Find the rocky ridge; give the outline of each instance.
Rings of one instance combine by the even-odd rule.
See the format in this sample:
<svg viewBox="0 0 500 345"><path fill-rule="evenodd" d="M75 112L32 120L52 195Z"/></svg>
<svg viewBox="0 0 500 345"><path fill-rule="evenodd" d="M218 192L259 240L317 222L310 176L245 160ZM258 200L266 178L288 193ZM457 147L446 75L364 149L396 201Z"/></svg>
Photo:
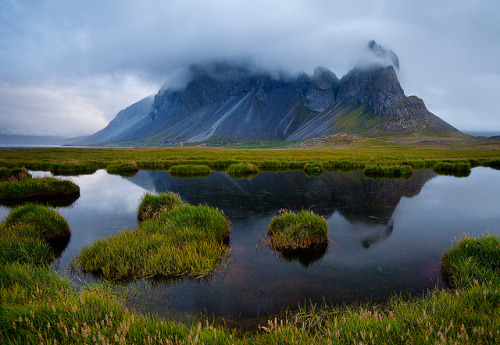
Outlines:
<svg viewBox="0 0 500 345"><path fill-rule="evenodd" d="M176 145L180 143L204 143L267 140L299 141L324 135L349 134L370 136L412 134L427 134L460 133L455 128L428 111L423 101L415 96L406 97L399 83L396 72L399 68L399 59L395 53L384 49L373 41L368 44L368 51L379 61L375 64L356 67L340 79L328 68L316 68L313 75L301 74L295 77L255 70L245 65L221 62L201 66L195 65L190 68L190 80L184 88L178 89L163 88L155 96L144 99L118 113L106 128L87 138L88 143L154 143L162 145ZM380 59L387 63L381 65Z"/></svg>

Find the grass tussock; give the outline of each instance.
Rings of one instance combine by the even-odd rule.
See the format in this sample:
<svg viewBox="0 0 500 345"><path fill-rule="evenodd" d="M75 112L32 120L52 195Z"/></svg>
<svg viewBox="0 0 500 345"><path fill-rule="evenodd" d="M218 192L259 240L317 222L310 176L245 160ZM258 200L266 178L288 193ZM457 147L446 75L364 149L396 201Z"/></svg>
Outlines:
<svg viewBox="0 0 500 345"><path fill-rule="evenodd" d="M21 199L43 197L47 197L69 195L79 195L80 191L79 186L70 181L47 177L42 178L30 178L20 181L0 182L0 199Z"/></svg>
<svg viewBox="0 0 500 345"><path fill-rule="evenodd" d="M399 166L370 166L365 168L364 173L366 176L375 177L388 177L392 178L409 177L413 174L413 168L408 165L401 165Z"/></svg>
<svg viewBox="0 0 500 345"><path fill-rule="evenodd" d="M111 164L106 167L106 171L110 174L116 174L120 175L123 174L133 174L139 171L139 169L136 163L134 162L125 162L123 163Z"/></svg>
<svg viewBox="0 0 500 345"><path fill-rule="evenodd" d="M465 177L470 175L471 171L471 166L469 163L459 162L452 162L454 163L446 162L438 162L433 168L436 173L444 175L450 175L458 177Z"/></svg>
<svg viewBox="0 0 500 345"><path fill-rule="evenodd" d="M324 170L324 167L322 163L306 163L303 168L303 169L306 174L306 175L313 176L321 176Z"/></svg>
<svg viewBox="0 0 500 345"><path fill-rule="evenodd" d="M207 165L175 165L171 167L170 166L169 173L173 176L198 176L196 177L203 176L208 176L211 172L211 168Z"/></svg>
<svg viewBox="0 0 500 345"><path fill-rule="evenodd" d="M57 212L52 209L43 206L28 204L10 211L0 226L0 264L5 264L9 262L29 263L30 264L50 263L64 248L60 248L59 244L65 243L69 240L70 232L69 226L65 219Z"/></svg>
<svg viewBox="0 0 500 345"><path fill-rule="evenodd" d="M326 246L328 239L328 226L326 221L323 217L316 215L311 211L307 211L303 210L299 213L295 213L291 211L281 210L280 215L273 218L268 228L268 239L269 243L274 249L282 251L291 251L301 249L312 249L316 247Z"/></svg>
<svg viewBox="0 0 500 345"><path fill-rule="evenodd" d="M436 290L418 297L407 297L395 296L383 305L370 304L334 306L307 304L270 320L259 327L259 332L245 333L229 330L223 326L215 326L209 322L184 324L147 314L141 314L128 310L116 297L106 285L87 285L78 291L66 280L60 277L48 267L47 262L33 261L23 262L19 260L26 247L11 248L14 255L0 259L0 344L7 344L176 344L409 344L500 344L500 242L497 236L488 235L478 239L463 236L442 256L443 268L455 289L449 290ZM185 221L187 216L177 208L155 220L143 222L150 225L148 232L154 232L154 221L169 225L163 230L168 231L175 228L174 224ZM201 224L212 225L212 230L217 228L215 219L210 221L201 216L188 225ZM1 224L0 240L5 240L5 225ZM221 237L228 230L218 232ZM178 211L168 219L169 213ZM1 243L0 252L6 247ZM199 236L195 231L192 236ZM29 247L30 257L33 253Z"/></svg>
<svg viewBox="0 0 500 345"><path fill-rule="evenodd" d="M135 230L126 230L117 235L94 242L91 246L83 248L79 255L72 261L73 268L79 267L83 272L90 272L112 280L124 280L142 277L174 278L184 276L195 278L205 277L213 273L219 266L222 260L229 255L229 250L225 242L230 234L229 223L226 217L216 209L204 205L196 206L187 205L177 205L169 210L165 210L160 216L144 221Z"/></svg>
<svg viewBox="0 0 500 345"><path fill-rule="evenodd" d="M239 163L235 164L230 164L227 170L227 173L231 175L247 175L254 174L258 173L259 170L257 166L251 163Z"/></svg>
<svg viewBox="0 0 500 345"><path fill-rule="evenodd" d="M137 218L139 222L159 217L162 213L168 212L175 208L184 205L179 195L170 191L169 193L156 194L146 193L143 196L139 205L137 213Z"/></svg>
<svg viewBox="0 0 500 345"><path fill-rule="evenodd" d="M33 177L31 175L26 168L22 167L9 168L5 167L0 167L0 181L2 182L6 182L19 181Z"/></svg>

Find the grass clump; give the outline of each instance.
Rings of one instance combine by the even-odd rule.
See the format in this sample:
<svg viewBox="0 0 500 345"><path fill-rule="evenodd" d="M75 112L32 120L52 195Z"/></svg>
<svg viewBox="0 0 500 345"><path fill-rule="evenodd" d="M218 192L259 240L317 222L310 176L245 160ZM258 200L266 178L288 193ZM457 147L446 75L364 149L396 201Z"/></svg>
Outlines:
<svg viewBox="0 0 500 345"><path fill-rule="evenodd" d="M365 168L364 172L366 176L375 177L390 177L395 178L404 177L408 177L412 175L413 171L412 167L408 165L402 165L398 166L370 166Z"/></svg>
<svg viewBox="0 0 500 345"><path fill-rule="evenodd" d="M52 209L38 205L28 204L11 210L0 227L0 263L5 264L9 262L13 262L37 264L43 263L48 264L54 259L56 254L60 254L67 244L70 236L70 229L66 220L58 213Z"/></svg>
<svg viewBox="0 0 500 345"><path fill-rule="evenodd" d="M229 250L226 244L230 231L228 219L218 210L208 206L177 205L179 200L171 202L176 205L169 210L164 210L160 216L144 221L135 229L126 231L106 239L99 240L88 247L83 248L81 252L72 263L74 269L77 265L83 272L91 272L110 280L123 280L142 277L174 278L184 276L195 278L205 277L213 273L219 266L223 258L228 256Z"/></svg>
<svg viewBox="0 0 500 345"><path fill-rule="evenodd" d="M140 222L158 217L163 213L170 211L175 208L184 205L179 195L170 191L169 193L156 194L145 193L142 198L138 208L137 214L137 218L139 222Z"/></svg>
<svg viewBox="0 0 500 345"><path fill-rule="evenodd" d="M207 165L175 165L171 167L170 166L169 173L173 176L208 176L211 172L211 168Z"/></svg>
<svg viewBox="0 0 500 345"><path fill-rule="evenodd" d="M469 163L459 162L450 163L448 162L438 162L433 168L436 173L444 175L450 175L460 177L466 177L470 175L471 171L471 167Z"/></svg>
<svg viewBox="0 0 500 345"><path fill-rule="evenodd" d="M18 199L42 197L47 197L79 194L80 192L78 185L68 180L61 180L49 177L45 177L43 178L30 178L20 181L4 182L0 182L0 199Z"/></svg>
<svg viewBox="0 0 500 345"><path fill-rule="evenodd" d="M106 171L110 174L126 175L138 173L139 169L136 163L134 162L125 162L123 163L111 164L106 167Z"/></svg>
<svg viewBox="0 0 500 345"><path fill-rule="evenodd" d="M0 167L0 181L4 182L5 181L19 181L33 177L29 173L27 169L23 167L17 168L12 168Z"/></svg>
<svg viewBox="0 0 500 345"><path fill-rule="evenodd" d="M321 176L324 170L324 167L322 163L306 163L303 169L306 174L306 175L313 176Z"/></svg>
<svg viewBox="0 0 500 345"><path fill-rule="evenodd" d="M291 211L281 210L280 215L273 218L268 228L268 237L269 243L274 249L284 251L291 251L299 249L311 249L318 247L326 246L328 239L328 226L326 220L322 217L315 214L311 211L307 211L303 210L299 213L295 213Z"/></svg>
<svg viewBox="0 0 500 345"><path fill-rule="evenodd" d="M255 174L259 172L258 167L251 163L245 163L241 162L243 163L233 164L229 165L228 169L227 170L228 174L233 175L246 175Z"/></svg>
<svg viewBox="0 0 500 345"><path fill-rule="evenodd" d="M500 241L497 235L486 235L478 239L464 236L455 243L442 257L442 271L450 284L454 287L461 289L473 287L474 285L492 282L500 286Z"/></svg>
<svg viewBox="0 0 500 345"><path fill-rule="evenodd" d="M10 211L4 221L4 227L8 229L14 229L20 225L27 226L32 225L35 233L28 234L32 237L37 237L49 240L60 237L65 237L70 235L70 229L66 220L57 212L52 209L43 206L32 204L27 204Z"/></svg>

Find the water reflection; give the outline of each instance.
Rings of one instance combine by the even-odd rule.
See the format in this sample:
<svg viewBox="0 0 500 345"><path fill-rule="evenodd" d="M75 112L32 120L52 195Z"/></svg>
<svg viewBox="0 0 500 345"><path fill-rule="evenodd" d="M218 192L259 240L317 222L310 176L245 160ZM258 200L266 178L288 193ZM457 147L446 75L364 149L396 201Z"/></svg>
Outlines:
<svg viewBox="0 0 500 345"><path fill-rule="evenodd" d="M83 246L136 225L136 210L142 194L147 190L153 192L173 191L180 194L183 200L194 204L207 203L223 210L230 220L232 229L230 243L232 254L228 266L206 281L133 282L130 286L138 288L128 301L130 306L143 310L182 319L201 311L223 316L246 317L265 316L302 301L342 303L360 299L382 300L396 292L421 292L434 287L440 278L440 255L450 246L454 237L462 231L475 235L489 231L499 233L500 171L475 167L468 178L437 176L432 171L416 170L410 180L365 179L362 172L326 172L319 178L307 177L303 172L261 173L250 179L234 180L224 173L214 172L206 177L190 179L175 178L163 171L140 171L133 177L124 178L99 170L94 174L70 178L81 188L81 197L69 207L61 207L60 212L68 221L72 230L71 239L60 260L61 273L68 274L68 262ZM259 238L265 237L270 220L283 208L294 210L309 209L325 217L329 225L329 245L325 252L311 258L284 258L259 244ZM6 215L8 208L0 207L0 215ZM88 277L76 276L75 281Z"/></svg>
<svg viewBox="0 0 500 345"><path fill-rule="evenodd" d="M338 212L353 225L353 229L363 236L359 243L366 248L380 240L386 238L392 233L393 225L389 224L394 210L402 197L411 197L417 195L427 181L434 177L435 173L429 170L417 170L411 179L366 179L362 171L350 172L327 172L318 178L308 177L302 172L261 173L251 179L234 179L224 173L213 173L208 177L186 180L173 177L164 171L141 171L134 177L128 180L148 190L160 192L172 191L180 194L184 201L195 204L207 203L223 210L230 219L246 218L249 214L264 215L275 214L281 209L290 209L296 211L303 209L309 209L327 218Z"/></svg>

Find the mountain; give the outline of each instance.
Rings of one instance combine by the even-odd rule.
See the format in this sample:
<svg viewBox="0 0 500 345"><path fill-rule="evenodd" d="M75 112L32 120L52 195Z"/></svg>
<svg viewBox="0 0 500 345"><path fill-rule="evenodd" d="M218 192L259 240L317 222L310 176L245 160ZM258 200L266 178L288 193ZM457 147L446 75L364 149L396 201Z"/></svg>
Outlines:
<svg viewBox="0 0 500 345"><path fill-rule="evenodd" d="M162 88L154 97L150 96L119 112L107 127L87 138L89 143L123 143L171 145L182 143L206 143L266 140L298 141L327 134L354 134L370 136L410 134L415 133L433 135L459 131L428 111L423 101L415 96L406 97L399 83L396 72L399 67L399 60L396 54L371 41L368 45L369 63L360 64L340 79L328 68L316 68L313 75L301 74L295 77L254 70L245 65L223 62L191 66L189 82L181 89Z"/></svg>

